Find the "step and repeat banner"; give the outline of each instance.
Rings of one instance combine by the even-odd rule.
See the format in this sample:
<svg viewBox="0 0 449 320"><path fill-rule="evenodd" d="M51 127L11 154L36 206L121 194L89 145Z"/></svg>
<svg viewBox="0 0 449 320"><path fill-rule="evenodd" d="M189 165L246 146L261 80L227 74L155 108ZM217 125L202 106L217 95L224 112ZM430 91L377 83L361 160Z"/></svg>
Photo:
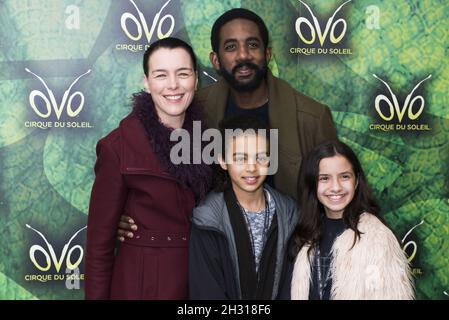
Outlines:
<svg viewBox="0 0 449 320"><path fill-rule="evenodd" d="M229 8L244 7L253 10L265 20L270 31L273 56L270 67L274 74L286 80L297 89L330 107L341 139L355 149L360 158L387 220L397 234L412 265L418 299L449 299L449 52L449 3L445 0L249 0L113 0L1 0L0 8L0 299L83 299L86 226L89 200L92 185L96 142L114 128L130 110L130 96L143 88L141 60L147 45L157 39L169 36L182 38L193 45L200 63L200 84L205 87L218 77L209 61L211 27L216 18Z"/></svg>

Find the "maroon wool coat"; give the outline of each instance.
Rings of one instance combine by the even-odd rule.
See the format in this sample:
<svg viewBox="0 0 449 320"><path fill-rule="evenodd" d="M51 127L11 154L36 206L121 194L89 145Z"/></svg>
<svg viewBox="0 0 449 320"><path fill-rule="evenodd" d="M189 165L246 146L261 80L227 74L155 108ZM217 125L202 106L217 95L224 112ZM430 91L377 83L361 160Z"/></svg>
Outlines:
<svg viewBox="0 0 449 320"><path fill-rule="evenodd" d="M86 299L188 299L188 244L192 210L194 206L194 196L191 191L183 187L171 176L163 171L156 155L153 151L143 126L137 117L130 115L121 121L120 126L97 143L97 161L95 165L96 176L91 196L88 220L86 253L85 292ZM134 238L125 240L116 253L116 232L121 213L132 217L139 228L134 234Z"/></svg>

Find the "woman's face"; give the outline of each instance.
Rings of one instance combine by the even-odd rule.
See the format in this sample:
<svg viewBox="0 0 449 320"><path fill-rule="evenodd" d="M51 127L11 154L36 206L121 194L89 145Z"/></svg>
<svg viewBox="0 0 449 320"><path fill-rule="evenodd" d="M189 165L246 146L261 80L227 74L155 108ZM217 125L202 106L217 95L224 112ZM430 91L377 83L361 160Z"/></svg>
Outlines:
<svg viewBox="0 0 449 320"><path fill-rule="evenodd" d="M159 117L162 123L171 126L170 124L183 123L186 110L192 101L197 83L197 75L194 69L192 60L188 52L182 48L176 48L172 49L166 48L159 48L149 56L148 71L148 77L144 77L144 83L147 90L151 94Z"/></svg>
<svg viewBox="0 0 449 320"><path fill-rule="evenodd" d="M327 217L337 219L342 218L344 210L353 199L357 185L356 182L356 178L351 163L346 158L340 155L336 155L332 157L322 159L319 164L319 171L317 187L317 197L324 207Z"/></svg>

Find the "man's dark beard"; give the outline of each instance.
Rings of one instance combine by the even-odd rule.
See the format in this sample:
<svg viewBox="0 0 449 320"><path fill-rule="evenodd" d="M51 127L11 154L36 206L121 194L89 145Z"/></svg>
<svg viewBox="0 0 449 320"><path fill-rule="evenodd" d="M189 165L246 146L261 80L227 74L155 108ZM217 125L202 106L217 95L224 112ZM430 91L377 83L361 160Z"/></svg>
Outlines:
<svg viewBox="0 0 449 320"><path fill-rule="evenodd" d="M249 92L253 91L259 87L261 83L265 79L267 72L267 66L266 62L263 62L263 65L260 67L252 62L244 61L238 64L232 69L232 73L228 72L226 69L221 66L219 71L222 76L231 87L238 92ZM235 78L235 74L238 68L244 67L244 66L249 68L255 71L254 77L250 82L242 83Z"/></svg>

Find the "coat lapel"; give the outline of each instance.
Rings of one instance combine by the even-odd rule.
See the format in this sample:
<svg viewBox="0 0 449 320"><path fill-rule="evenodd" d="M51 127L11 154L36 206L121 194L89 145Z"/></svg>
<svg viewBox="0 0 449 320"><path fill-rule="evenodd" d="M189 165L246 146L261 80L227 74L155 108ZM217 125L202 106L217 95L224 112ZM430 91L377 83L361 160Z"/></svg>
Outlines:
<svg viewBox="0 0 449 320"><path fill-rule="evenodd" d="M208 103L205 105L209 108L205 111L208 118L208 125L213 128L217 128L220 121L224 118L227 101L229 94L229 87L224 79L220 78L217 84L213 86L211 90L209 91L207 99Z"/></svg>
<svg viewBox="0 0 449 320"><path fill-rule="evenodd" d="M297 190L297 183L299 171L299 166L301 161L301 157L296 105L294 91L279 79L276 79L268 70L269 105L268 110L269 113L270 127L274 129L278 129L278 149L272 149L278 157L278 165L277 172L274 177L276 188L280 191L295 197L297 195L291 190Z"/></svg>
<svg viewBox="0 0 449 320"><path fill-rule="evenodd" d="M155 175L170 179L174 179L169 174L163 171L157 158L152 149L150 142L140 121L134 116L130 116L121 121L119 128L123 140L121 144L121 174L148 174Z"/></svg>
<svg viewBox="0 0 449 320"><path fill-rule="evenodd" d="M269 110L270 127L279 129L279 142L281 149L285 150L294 155L300 155L297 117L296 102L293 90L286 90L282 87L282 83L276 80L270 71L268 71L267 80L268 80L269 96L269 105L268 112Z"/></svg>
<svg viewBox="0 0 449 320"><path fill-rule="evenodd" d="M304 245L299 252L295 260L292 278L291 289L291 300L308 300L309 296L309 291L311 279L311 268L307 252L310 246ZM311 251L311 256L315 255L313 248Z"/></svg>

